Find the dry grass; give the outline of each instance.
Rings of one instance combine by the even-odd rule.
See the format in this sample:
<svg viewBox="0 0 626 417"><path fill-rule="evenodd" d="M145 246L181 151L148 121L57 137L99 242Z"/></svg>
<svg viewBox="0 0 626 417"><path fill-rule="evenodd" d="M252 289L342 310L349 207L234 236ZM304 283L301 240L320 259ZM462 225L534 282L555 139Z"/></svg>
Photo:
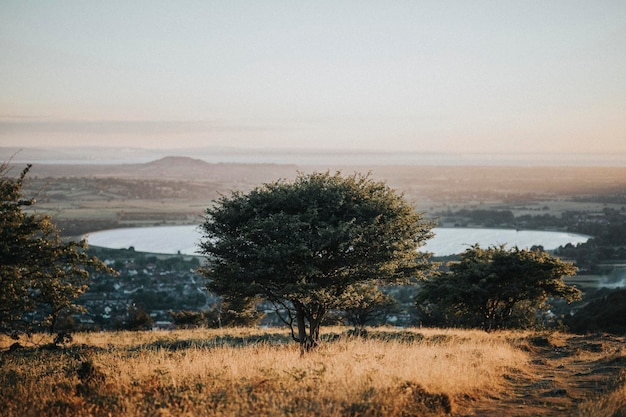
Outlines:
<svg viewBox="0 0 626 417"><path fill-rule="evenodd" d="M607 336L578 336L561 333L543 334L510 331L489 333L465 330L417 329L412 330L372 329L359 337L349 336L345 328L328 328L320 348L303 356L286 331L275 329L186 330L167 332L121 332L76 334L72 344L62 349L46 349L50 336L38 335L21 349L9 350L13 340L0 337L0 416L169 416L439 416L443 415L518 416L626 416L626 389L620 376L626 357L623 338Z"/></svg>
<svg viewBox="0 0 626 417"><path fill-rule="evenodd" d="M413 332L388 330L381 332L372 331L367 339L338 335L343 329L331 329L332 336L316 351L301 357L298 347L288 342L287 333L229 329L164 332L77 334L72 345L62 350L22 349L2 356L2 392L0 398L2 413L7 416L28 415L208 415L232 416L247 415L334 415L444 415L458 410L457 400L477 399L501 390L507 369L523 370L529 360L527 354L511 345L505 333L487 334L475 331L422 330ZM0 347L7 349L11 341L0 339Z"/></svg>
<svg viewBox="0 0 626 417"><path fill-rule="evenodd" d="M579 408L577 415L577 417L596 417L600 416L607 417L622 417L626 416L626 384L619 387L618 389L607 395L599 397L598 399L584 402Z"/></svg>

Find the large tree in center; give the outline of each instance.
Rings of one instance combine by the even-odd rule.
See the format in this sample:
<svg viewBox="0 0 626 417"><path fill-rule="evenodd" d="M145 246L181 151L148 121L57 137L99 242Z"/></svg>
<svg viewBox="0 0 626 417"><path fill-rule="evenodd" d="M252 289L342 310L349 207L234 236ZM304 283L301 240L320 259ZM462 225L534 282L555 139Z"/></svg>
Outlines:
<svg viewBox="0 0 626 417"><path fill-rule="evenodd" d="M203 271L209 279L209 290L230 297L262 297L274 303L286 323L290 325L294 339L306 350L317 344L321 320L331 308L340 308L339 300L354 284L367 282L406 283L412 278L419 278L429 266L426 255L417 251L431 236L432 224L424 219L404 197L381 182L359 174L344 177L339 173L314 173L309 175L300 174L294 181L279 181L261 186L247 193L235 192L216 201L215 205L207 209L203 226L204 238L199 248L209 261Z"/></svg>

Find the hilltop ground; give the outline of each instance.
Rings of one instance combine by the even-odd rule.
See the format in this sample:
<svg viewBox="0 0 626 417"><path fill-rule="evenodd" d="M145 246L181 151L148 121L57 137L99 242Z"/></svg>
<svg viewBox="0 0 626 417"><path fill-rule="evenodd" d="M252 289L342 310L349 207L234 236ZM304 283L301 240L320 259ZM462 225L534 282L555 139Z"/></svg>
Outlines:
<svg viewBox="0 0 626 417"><path fill-rule="evenodd" d="M495 332L491 333L467 330L373 328L357 337L350 337L345 328L329 328L319 349L302 357L285 332L278 329L235 329L158 332L85 333L76 335L74 343L61 349L48 349L43 335L33 337L41 346L9 349L11 340L0 338L0 385L0 408L5 416L117 415L296 416L510 416L594 416L617 417L626 415L626 388L624 384L626 353L625 338L605 335L581 336L562 333Z"/></svg>
<svg viewBox="0 0 626 417"><path fill-rule="evenodd" d="M624 416L626 412L626 391L621 386L626 376L626 346L623 338L607 335L596 335L586 336L563 334L555 334L551 336L540 336L529 338L521 348L528 351L530 360L526 372L512 372L504 375L507 382L499 394L485 401L480 401L475 404L470 415L483 416L599 416ZM615 392L612 407L621 410L615 414L609 414L608 408L602 408L602 401L609 402L610 392Z"/></svg>

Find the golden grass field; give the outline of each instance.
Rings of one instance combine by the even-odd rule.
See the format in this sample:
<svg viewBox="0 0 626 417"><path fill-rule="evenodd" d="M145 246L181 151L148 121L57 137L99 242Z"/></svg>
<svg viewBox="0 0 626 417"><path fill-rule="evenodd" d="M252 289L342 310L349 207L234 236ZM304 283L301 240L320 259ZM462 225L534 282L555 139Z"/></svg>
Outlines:
<svg viewBox="0 0 626 417"><path fill-rule="evenodd" d="M35 335L20 348L11 350L12 339L0 337L0 415L5 416L420 416L626 416L626 391L621 380L626 357L625 339L602 335L588 337L557 333L547 334L508 331L488 333L470 330L416 329L369 329L365 336L349 336L346 328L326 328L319 349L301 356L298 345L290 341L286 331L278 329L208 329L144 332L79 333L72 343L58 349L49 348L50 336Z"/></svg>

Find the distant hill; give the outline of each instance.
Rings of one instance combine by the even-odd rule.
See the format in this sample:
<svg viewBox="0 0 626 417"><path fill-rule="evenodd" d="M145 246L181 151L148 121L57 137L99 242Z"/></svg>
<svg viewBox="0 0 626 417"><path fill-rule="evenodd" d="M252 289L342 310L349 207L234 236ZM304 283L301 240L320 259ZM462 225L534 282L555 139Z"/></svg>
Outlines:
<svg viewBox="0 0 626 417"><path fill-rule="evenodd" d="M374 179L386 180L390 187L400 190L423 207L435 201L467 201L481 202L524 199L562 200L575 195L578 199L582 196L606 194L613 195L612 201L623 201L621 196L626 185L626 167L596 167L450 166L350 165L349 160L343 165L312 166L289 164L257 163L214 163L191 157L175 156L160 156L144 163L73 163L55 164L35 161L30 175L51 178L70 177L166 180L218 183L225 189L243 189L280 179L294 179L298 172L329 171L341 170L345 175L357 172L370 173ZM28 160L20 157L13 160L15 167L12 171L17 176Z"/></svg>
<svg viewBox="0 0 626 417"><path fill-rule="evenodd" d="M189 180L229 182L241 182L255 184L271 181L281 178L295 178L299 169L296 165L262 164L227 163L211 163L190 157L168 156L157 160L145 163L113 164L51 164L34 162L31 175L56 178L61 177L99 177L176 180Z"/></svg>
<svg viewBox="0 0 626 417"><path fill-rule="evenodd" d="M168 156L145 164L133 165L132 171L138 175L144 176L155 177L164 176L169 178L173 177L178 178L192 178L209 174L212 170L212 166L207 162L195 158L175 156Z"/></svg>
<svg viewBox="0 0 626 417"><path fill-rule="evenodd" d="M200 167L206 168L211 165L207 162L202 160L189 157L175 156L168 156L142 165L146 167L167 168L175 166Z"/></svg>

